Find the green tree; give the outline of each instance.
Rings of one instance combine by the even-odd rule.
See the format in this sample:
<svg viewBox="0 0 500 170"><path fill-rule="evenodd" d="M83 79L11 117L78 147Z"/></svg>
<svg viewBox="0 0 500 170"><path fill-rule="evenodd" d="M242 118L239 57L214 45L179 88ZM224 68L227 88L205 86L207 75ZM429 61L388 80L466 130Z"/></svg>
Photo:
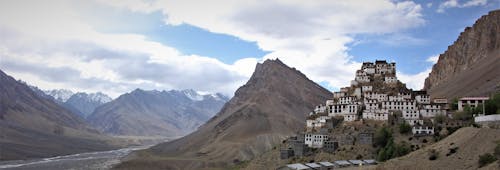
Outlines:
<svg viewBox="0 0 500 170"><path fill-rule="evenodd" d="M382 147L385 147L388 142L391 137L392 139L392 133L390 129L388 127L384 126L380 128L379 128L375 134L374 139L375 145Z"/></svg>
<svg viewBox="0 0 500 170"><path fill-rule="evenodd" d="M394 150L392 158L403 156L411 152L411 146L407 143L403 141L403 142L397 145L396 144L395 151Z"/></svg>
<svg viewBox="0 0 500 170"><path fill-rule="evenodd" d="M458 110L458 98L454 98L450 104L450 106L451 110Z"/></svg>
<svg viewBox="0 0 500 170"><path fill-rule="evenodd" d="M489 153L484 154L479 156L479 162L478 160L479 166L480 167L482 167L491 163L497 160L497 158L491 154Z"/></svg>
<svg viewBox="0 0 500 170"><path fill-rule="evenodd" d="M494 155L499 159L500 159L500 143L497 143L497 144L494 151Z"/></svg>
<svg viewBox="0 0 500 170"><path fill-rule="evenodd" d="M487 100L485 103L485 112L487 115L496 114L500 114L500 92L499 92L497 93L496 93L490 97L490 100Z"/></svg>
<svg viewBox="0 0 500 170"><path fill-rule="evenodd" d="M411 131L411 127L406 121L402 123L399 125L399 131L401 134L405 134L410 132Z"/></svg>
<svg viewBox="0 0 500 170"><path fill-rule="evenodd" d="M378 161L382 162L388 159L385 149L386 148L381 148L378 153L377 157L377 161Z"/></svg>

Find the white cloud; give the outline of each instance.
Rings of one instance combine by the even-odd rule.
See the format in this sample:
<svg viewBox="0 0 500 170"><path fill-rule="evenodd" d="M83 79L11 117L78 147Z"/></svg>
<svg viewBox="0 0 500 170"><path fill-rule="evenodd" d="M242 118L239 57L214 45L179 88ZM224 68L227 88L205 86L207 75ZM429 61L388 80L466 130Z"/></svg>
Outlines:
<svg viewBox="0 0 500 170"><path fill-rule="evenodd" d="M399 72L397 73L398 77L398 79L407 85L408 88L411 88L415 90L419 90L423 89L425 81L429 74L432 70L433 69L429 68L419 73L411 75L410 74L406 74Z"/></svg>
<svg viewBox="0 0 500 170"><path fill-rule="evenodd" d="M193 25L217 33L229 34L245 40L256 42L261 49L272 52L263 58L279 58L285 63L300 70L317 82L327 82L332 86L337 87L346 86L353 77L355 70L359 68L360 64L352 61L350 56L346 53L346 44L353 41L350 35L357 34L380 34L393 33L422 25L426 22L422 18L420 5L410 1L397 2L386 0L379 0L368 2L360 0L348 1L310 1L306 2L297 0L249 1L234 1L230 0L202 1L189 0L181 1L159 0L153 6L160 7L167 24L177 25L183 23ZM127 7L127 3L120 4L106 3L110 5L115 5L121 8ZM409 37L394 37L401 38L416 40ZM149 7L142 12L151 12ZM130 6L131 10L136 10L134 6Z"/></svg>
<svg viewBox="0 0 500 170"><path fill-rule="evenodd" d="M133 34L109 34L97 32L89 25L79 20L78 13L73 12L76 7L66 1L52 1L40 4L27 1L2 1L0 8L0 53L2 60L0 68L9 74L45 89L60 88L66 88L75 91L86 91L90 92L103 91L115 97L120 94L136 88L153 89L176 89L191 88L202 91L221 92L231 96L233 91L248 78L248 72L240 71L240 64L255 65L256 60L245 60L239 61L234 65L227 65L215 59L202 56L190 55L183 55L175 49L150 40L141 35Z"/></svg>
<svg viewBox="0 0 500 170"><path fill-rule="evenodd" d="M488 2L488 0L471 0L461 3L457 0L448 0L440 4L437 10L437 12L441 13L445 12L446 9L451 8L463 8L477 6L483 6L487 4Z"/></svg>
<svg viewBox="0 0 500 170"><path fill-rule="evenodd" d="M0 51L2 58L1 68L17 77L44 88L66 88L76 91L104 91L114 96L138 87L147 89L192 88L197 90L215 92L220 91L230 94L250 76L257 62L269 58L279 58L285 63L300 70L313 80L319 82L328 82L330 86L339 87L348 85L360 63L354 62L347 52L348 48L346 44L353 42L352 35L359 34L390 34L425 24L421 12L421 6L411 1L396 2L388 0L364 1L360 0L346 1L322 1L306 2L297 0L249 1L220 0L216 1L172 1L168 0L148 1L99 1L103 4L136 12L149 13L160 10L164 15L165 23L175 25L186 23L216 33L232 35L245 40L256 42L260 49L272 52L261 58L247 58L241 59L232 64L225 64L216 59L197 55L184 55L175 49L150 40L141 35L136 34L100 33L82 19L84 15L93 15L91 11L84 13L77 13L78 3L63 1L47 1L36 3L29 1L2 1L0 7ZM55 82L57 70L73 70L65 74L66 78ZM52 70L43 72L35 72L29 68L34 66L40 70Z"/></svg>
<svg viewBox="0 0 500 170"><path fill-rule="evenodd" d="M437 63L440 55L434 55L429 57L428 57L426 61L432 63L433 64Z"/></svg>

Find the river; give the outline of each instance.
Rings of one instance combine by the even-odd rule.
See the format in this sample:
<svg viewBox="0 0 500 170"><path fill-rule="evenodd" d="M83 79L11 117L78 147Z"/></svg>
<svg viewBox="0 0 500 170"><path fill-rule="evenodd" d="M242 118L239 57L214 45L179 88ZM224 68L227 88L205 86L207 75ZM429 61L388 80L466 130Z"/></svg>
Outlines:
<svg viewBox="0 0 500 170"><path fill-rule="evenodd" d="M0 169L4 170L21 170L72 170L101 170L110 169L114 165L120 163L120 159L135 150L145 149L153 145L146 146L138 146L125 148L114 150L107 151L93 152L82 153L70 155L47 158L27 160L1 161L0 164Z"/></svg>

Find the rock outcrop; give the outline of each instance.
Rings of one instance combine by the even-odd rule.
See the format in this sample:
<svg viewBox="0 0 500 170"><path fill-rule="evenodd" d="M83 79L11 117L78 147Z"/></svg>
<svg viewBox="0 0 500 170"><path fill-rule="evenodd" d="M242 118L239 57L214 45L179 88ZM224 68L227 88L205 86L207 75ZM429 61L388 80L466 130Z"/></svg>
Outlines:
<svg viewBox="0 0 500 170"><path fill-rule="evenodd" d="M495 10L477 20L472 27L468 27L462 32L458 38L444 53L439 56L439 60L433 67L431 72L425 81L424 89L429 91L432 97L444 97L449 99L462 96L481 96L488 95L500 89L500 10Z"/></svg>

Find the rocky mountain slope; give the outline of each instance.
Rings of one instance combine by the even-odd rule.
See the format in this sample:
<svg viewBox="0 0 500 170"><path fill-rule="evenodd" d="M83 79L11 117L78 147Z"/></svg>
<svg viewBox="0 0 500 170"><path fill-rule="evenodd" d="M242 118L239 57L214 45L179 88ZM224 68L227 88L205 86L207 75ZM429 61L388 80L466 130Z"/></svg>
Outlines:
<svg viewBox="0 0 500 170"><path fill-rule="evenodd" d="M100 92L96 93L91 93L89 94L80 92L75 94L73 94L65 103L64 101L64 105L69 107L70 108L74 108L78 111L76 113L80 115L81 117L85 118L94 112L95 109L100 106L112 100L110 97Z"/></svg>
<svg viewBox="0 0 500 170"><path fill-rule="evenodd" d="M177 90L165 91L148 91L137 89L129 93L123 95L112 101L97 108L87 119L88 122L102 131L114 135L149 136L175 136L184 135L192 131L205 122L216 113L217 113L228 99L224 96L220 94L213 94L202 95L193 90L175 91Z"/></svg>
<svg viewBox="0 0 500 170"><path fill-rule="evenodd" d="M95 130L88 127L84 120L58 105L53 101L39 96L24 83L17 81L0 70L0 156L0 160L13 159L21 159L52 156L92 151L110 149L114 148L108 143L111 139L100 134Z"/></svg>
<svg viewBox="0 0 500 170"><path fill-rule="evenodd" d="M429 91L432 97L445 97L449 99L456 97L467 96L484 96L500 90L500 10L495 10L477 20L473 26L465 29L458 38L444 53L439 56L439 60L433 67L431 72L425 81L425 89Z"/></svg>
<svg viewBox="0 0 500 170"><path fill-rule="evenodd" d="M327 98L331 98L332 93L310 80L304 75L293 68L290 68L278 60L267 60L261 64L257 64L255 71L247 83L238 89L232 99L224 106L220 112L197 130L189 135L174 141L157 145L149 149L135 153L129 156L128 160L115 168L122 169L141 169L145 167L152 169L196 169L214 167L225 167L239 164L242 161L248 160L272 148L282 141L285 137L296 133L304 127L306 115L317 105L324 102Z"/></svg>

